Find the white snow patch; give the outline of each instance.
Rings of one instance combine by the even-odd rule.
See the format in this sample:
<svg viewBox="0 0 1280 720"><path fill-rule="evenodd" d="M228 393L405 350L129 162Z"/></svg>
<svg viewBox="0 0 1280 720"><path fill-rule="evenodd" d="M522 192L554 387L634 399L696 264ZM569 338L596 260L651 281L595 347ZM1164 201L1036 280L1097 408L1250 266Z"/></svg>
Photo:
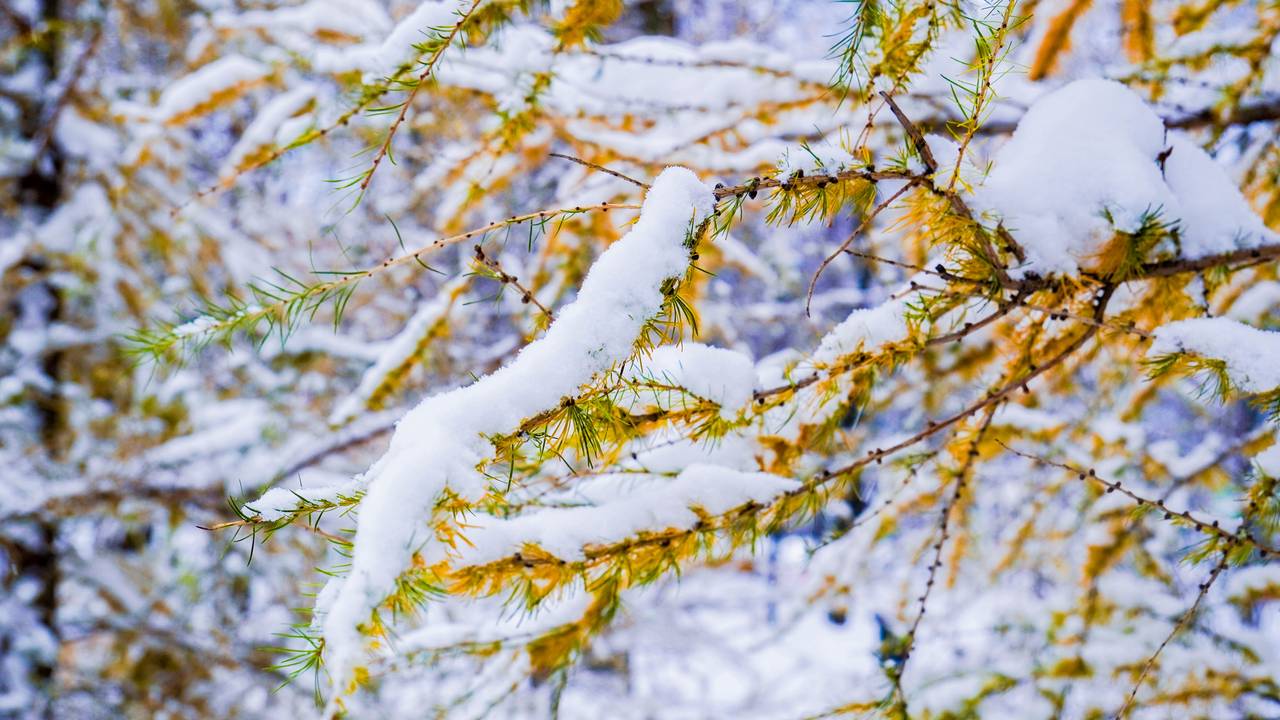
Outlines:
<svg viewBox="0 0 1280 720"><path fill-rule="evenodd" d="M433 327L444 318L454 303L458 293L468 284L469 278L460 277L444 285L431 300L422 305L393 339L388 342L373 365L367 369L355 391L341 400L330 415L329 420L330 425L340 425L355 417L366 408L374 393L392 371L401 366L417 349L420 342Z"/></svg>
<svg viewBox="0 0 1280 720"><path fill-rule="evenodd" d="M271 70L268 66L240 55L229 55L209 63L171 84L162 94L155 110L155 117L161 121L170 121L196 108L218 94L244 84L256 82L271 74Z"/></svg>
<svg viewBox="0 0 1280 720"><path fill-rule="evenodd" d="M693 507L712 515L719 515L752 501L764 503L797 486L796 481L761 472L744 472L711 465L697 464L688 467L670 482L654 482L622 498L593 507L550 509L509 520L486 518L468 522L474 529L466 534L471 546L462 552L459 566L483 565L512 555L526 545L535 545L565 561L582 561L585 547L620 542L643 531L684 530L692 528L700 519Z"/></svg>
<svg viewBox="0 0 1280 720"><path fill-rule="evenodd" d="M1273 478L1280 478L1280 438L1277 442L1267 449L1257 454L1253 459L1258 468L1268 477Z"/></svg>
<svg viewBox="0 0 1280 720"><path fill-rule="evenodd" d="M666 346L656 349L643 364L645 374L656 381L682 387L697 396L719 404L723 418L730 418L750 402L754 388L756 372L752 360L744 354L731 350L694 343L686 343L681 346Z"/></svg>
<svg viewBox="0 0 1280 720"><path fill-rule="evenodd" d="M1114 81L1091 79L1074 82L1038 100L1020 121L1014 135L996 154L993 171L976 194L975 206L1000 218L1027 251L1027 262L1016 273L1069 274L1090 266L1117 231L1135 231L1149 213L1158 213L1161 220L1178 223L1182 257L1193 258L1277 241L1277 236L1262 224L1222 168L1200 148L1176 132L1167 137L1162 121L1133 91ZM1162 170L1160 156L1170 149Z"/></svg>
<svg viewBox="0 0 1280 720"><path fill-rule="evenodd" d="M283 144L290 142L294 138L279 138L279 131L293 116L301 112L316 98L316 87L307 83L292 89L268 102L246 129L234 146L224 163L220 174L223 178L232 175L244 160L254 152L278 143Z"/></svg>
<svg viewBox="0 0 1280 720"><path fill-rule="evenodd" d="M1261 330L1227 318L1197 318L1173 322L1156 329L1154 339L1147 356L1184 352L1224 361L1229 378L1242 391L1248 393L1261 393L1280 387L1280 332Z"/></svg>

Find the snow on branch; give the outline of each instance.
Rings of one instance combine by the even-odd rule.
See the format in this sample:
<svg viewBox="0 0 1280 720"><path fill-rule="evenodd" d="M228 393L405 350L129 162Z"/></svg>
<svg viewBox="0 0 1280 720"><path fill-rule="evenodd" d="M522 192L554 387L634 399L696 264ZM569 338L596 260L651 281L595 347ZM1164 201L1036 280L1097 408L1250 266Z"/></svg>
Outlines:
<svg viewBox="0 0 1280 720"><path fill-rule="evenodd" d="M991 212L1026 247L1027 263L1012 270L1015 275L1074 274L1081 270L1101 272L1115 279L1124 279L1155 252L1192 259L1276 243L1280 237L1261 222L1221 167L1198 146L1179 133L1169 133L1159 117L1132 90L1112 80L1078 80L1038 100L1020 121L1012 138L995 154L993 171L976 196L978 207Z"/></svg>
<svg viewBox="0 0 1280 720"><path fill-rule="evenodd" d="M703 516L717 516L750 502L768 504L780 494L798 487L797 481L766 473L742 471L698 462L688 466L669 482L655 482L617 499L594 506L549 510L527 514L511 520L487 519L472 524L467 534L469 547L462 550L455 569L493 562L533 546L559 559L572 562L585 560L588 547L613 544L646 531L685 530L693 528Z"/></svg>
<svg viewBox="0 0 1280 720"><path fill-rule="evenodd" d="M1163 374L1179 366L1190 372L1207 371L1215 384L1213 394L1223 400L1233 391L1259 396L1274 418L1280 419L1280 359L1280 332L1261 330L1228 318L1208 317L1176 321L1156 328L1155 340L1148 353L1155 374Z"/></svg>
<svg viewBox="0 0 1280 720"><path fill-rule="evenodd" d="M441 288L433 298L423 304L406 323L404 327L381 352L376 362L364 373L356 390L339 402L329 417L330 425L341 425L355 418L367 408L378 408L382 399L395 388L398 378L407 373L417 356L426 349L427 345L441 334L441 329L447 327L446 320L449 312L468 283L468 278L462 277L451 281Z"/></svg>
<svg viewBox="0 0 1280 720"><path fill-rule="evenodd" d="M362 500L349 573L333 580L318 602L330 671L340 695L350 682L361 652L363 628L368 629L370 615L395 589L396 580L419 552L428 566L445 559L448 547L434 542L427 521L447 490L459 498L478 499L490 490L488 478L478 468L492 451L487 437L513 432L524 419L560 404L601 373L630 358L648 320L659 313L672 283L686 272L696 227L713 212L712 192L684 168L668 168L657 178L645 199L639 219L629 233L600 256L584 280L577 299L562 310L544 337L525 347L513 362L470 386L427 398L401 420L386 453L363 477L368 492Z"/></svg>
<svg viewBox="0 0 1280 720"><path fill-rule="evenodd" d="M249 89L266 81L271 74L271 68L261 63L239 55L229 55L205 65L170 85L161 96L155 110L155 119L169 125L178 125L234 99Z"/></svg>

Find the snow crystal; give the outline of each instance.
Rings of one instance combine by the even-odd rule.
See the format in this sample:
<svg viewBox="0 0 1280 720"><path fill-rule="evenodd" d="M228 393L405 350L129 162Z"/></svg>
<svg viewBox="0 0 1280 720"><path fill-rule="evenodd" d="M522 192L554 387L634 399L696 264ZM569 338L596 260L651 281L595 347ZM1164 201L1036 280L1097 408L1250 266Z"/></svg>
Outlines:
<svg viewBox="0 0 1280 720"><path fill-rule="evenodd" d="M1014 135L996 154L993 171L976 195L976 206L999 217L1027 251L1027 263L1016 272L1067 273L1090 267L1116 231L1136 231L1150 213L1158 213L1161 220L1178 223L1182 256L1199 257L1273 241L1278 237L1261 223L1219 165L1195 144L1175 133L1167 140L1163 122L1133 91L1114 81L1093 79L1074 82L1038 100L1019 123Z"/></svg>
<svg viewBox="0 0 1280 720"><path fill-rule="evenodd" d="M1149 356L1184 352L1224 361L1231 381L1242 391L1248 393L1261 393L1280 387L1280 333L1258 329L1227 318L1188 319L1167 324L1156 329L1155 340L1148 352Z"/></svg>

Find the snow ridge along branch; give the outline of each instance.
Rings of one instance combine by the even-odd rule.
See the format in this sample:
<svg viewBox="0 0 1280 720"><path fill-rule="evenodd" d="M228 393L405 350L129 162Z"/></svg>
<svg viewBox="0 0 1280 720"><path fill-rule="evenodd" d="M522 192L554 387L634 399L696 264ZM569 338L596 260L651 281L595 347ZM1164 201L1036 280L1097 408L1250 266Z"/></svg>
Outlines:
<svg viewBox="0 0 1280 720"><path fill-rule="evenodd" d="M696 230L714 211L714 194L686 168L667 168L650 188L634 228L598 258L584 281L577 299L563 310L544 337L526 347L513 362L470 386L426 398L400 421L386 453L360 480L368 488L361 505L349 573L332 581L318 599L316 622L322 629L336 698L351 688L365 636L377 627L372 614L394 591L399 577L413 566L429 567L447 559L452 551L446 531L423 522L446 499L478 500L491 490L487 476L478 469L493 452L488 437L514 432L525 418L556 406L599 375L631 358L648 321L659 313L673 284L685 275ZM280 497L266 496L255 504L268 512Z"/></svg>

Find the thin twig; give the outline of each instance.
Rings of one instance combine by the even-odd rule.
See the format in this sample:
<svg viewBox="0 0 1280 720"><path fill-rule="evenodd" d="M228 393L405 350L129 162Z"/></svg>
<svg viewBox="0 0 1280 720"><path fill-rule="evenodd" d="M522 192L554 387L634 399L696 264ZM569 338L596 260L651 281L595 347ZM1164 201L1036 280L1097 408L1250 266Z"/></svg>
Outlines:
<svg viewBox="0 0 1280 720"><path fill-rule="evenodd" d="M37 161L51 141L59 117L70 101L89 61L99 48L102 32L101 23L95 23L87 46L77 59L69 75L66 85L55 101L48 118L44 120L32 141L34 148L32 156Z"/></svg>
<svg viewBox="0 0 1280 720"><path fill-rule="evenodd" d="M552 152L548 156L567 160L585 166L585 167L605 173L635 185L644 189L648 189L650 185L642 181L630 177L622 173L596 163L572 156L560 153Z"/></svg>
<svg viewBox="0 0 1280 720"><path fill-rule="evenodd" d="M858 368L874 357L871 353L863 353L854 356L851 360L812 373L804 378L782 385L755 391L752 398L758 401L771 396L801 389L817 382L821 379ZM966 323L960 328L952 332L928 338L923 341L923 346L927 347L955 342L984 327L1006 315L1017 305L1017 295L1013 301L1001 304L996 311L975 322ZM922 290L927 288L913 288L913 290Z"/></svg>
<svg viewBox="0 0 1280 720"><path fill-rule="evenodd" d="M1207 580L1200 585L1198 594L1193 604L1181 617L1174 627L1144 664L1124 703L1116 716L1116 720L1123 720L1129 713L1144 680L1154 666L1159 656L1175 637L1187 627L1195 616L1213 584L1220 576L1228 565L1229 549L1223 551L1221 559L1211 572Z"/></svg>
<svg viewBox="0 0 1280 720"><path fill-rule="evenodd" d="M540 566L553 565L563 569L585 570L613 557L645 547L664 546L693 534L730 526L735 519L780 507L783 502L815 491L841 477L914 445L959 422L987 408L995 405L1036 377L1062 363L1096 334L1097 327L1089 327L1083 333L1048 360L1025 375L992 392L968 407L943 420L929 422L923 430L887 448L877 448L843 467L819 472L796 488L783 493L768 505L750 502L720 515L701 521L692 529L674 529L646 534L610 544L584 547L582 560L567 561L550 554L529 555L518 553L475 566L475 570L505 567L527 570ZM1103 291L1097 312L1103 314L1114 287L1106 286Z"/></svg>
<svg viewBox="0 0 1280 720"><path fill-rule="evenodd" d="M378 264L358 271L341 273L334 279L319 283L306 289L307 296L316 296L356 284L394 267L415 263L425 266L423 256L477 237L482 240L489 232L525 222L536 222L562 215L571 215L595 210L606 212L612 209L639 209L639 205L624 203L600 203L593 205L541 211L513 216L458 234L438 239L405 254L391 257ZM289 297L256 307L256 309L245 316L218 322L207 327L203 332L210 333L222 331L235 322L251 321L270 316L292 301Z"/></svg>
<svg viewBox="0 0 1280 720"><path fill-rule="evenodd" d="M990 98L995 67L1005 44L1016 0L1007 0L1001 24L995 34L996 42L986 49L987 57L979 71L981 80L975 96L972 117L966 120L964 134L959 145L955 164L947 188L947 193L954 193L966 153L981 122L985 107Z"/></svg>
<svg viewBox="0 0 1280 720"><path fill-rule="evenodd" d="M969 448L962 465L956 475L955 487L951 498L944 506L940 514L939 537L934 546L934 557L929 567L925 589L918 598L919 610L905 636L901 662L894 671L895 691L901 703L905 704L905 699L901 687L901 680L915 644L915 639L920 625L926 613L928 600L935 584L938 570L942 565L942 557L943 549L950 535L951 516L954 509L959 503L967 485L970 474L979 455L978 446L991 424L995 414L995 406L989 406L984 418L969 444Z"/></svg>
<svg viewBox="0 0 1280 720"><path fill-rule="evenodd" d="M714 191L714 196L718 201L730 197L746 195L756 191L782 187L795 188L825 185L835 182L859 179L872 183L887 180L909 181L915 179L924 180L918 175L907 171L889 170L845 170L832 173L817 173L783 179L772 177L754 177L739 183L727 186L717 186Z"/></svg>
<svg viewBox="0 0 1280 720"><path fill-rule="evenodd" d="M362 194L368 187L383 158L388 155L392 141L398 130L405 120L409 109L422 86L432 74L444 52L453 42L476 9L484 0L472 0L470 7L460 15L459 20L441 40L439 46L433 51L402 104L399 112L389 129L385 138L374 157L371 166L358 186Z"/></svg>
<svg viewBox="0 0 1280 720"><path fill-rule="evenodd" d="M1098 476L1095 470L1083 468L1022 451L1005 445L1010 452L1038 463L1063 469L1076 474L1080 480L1091 480L1105 487L1107 493L1117 492L1129 498L1139 505L1155 508L1164 514L1165 519L1180 518L1192 525L1202 533L1220 538L1230 544L1238 544L1252 547L1264 556L1280 557L1280 550L1260 543L1247 533L1239 534L1223 529L1219 520L1204 521L1194 516L1188 511L1176 512L1167 507L1164 499L1153 500L1135 493L1126 487L1119 481L1110 481Z"/></svg>
<svg viewBox="0 0 1280 720"><path fill-rule="evenodd" d="M932 178L937 174L939 167L923 134L901 109L890 94L884 91L880 93L916 149L927 169L927 175ZM977 221L974 214L960 194L951 189L944 190L931 183L932 187L948 201L953 211L965 219L977 225ZM1001 281L1005 282L1009 280L1006 270L999 262L995 251L985 233L979 228L976 234ZM1006 232L1000 236L1021 262L1022 256L1015 240Z"/></svg>
<svg viewBox="0 0 1280 720"><path fill-rule="evenodd" d="M906 183L889 197L879 204L869 213L864 216L857 226L839 247L825 258L815 272L807 290L805 309L806 317L810 316L811 304L817 282L826 268L839 256L848 249L855 239L891 204L908 191L916 186L919 180L913 179Z"/></svg>
<svg viewBox="0 0 1280 720"><path fill-rule="evenodd" d="M521 293L521 302L527 304L533 304L545 315L548 321L554 320L553 312L537 299L533 292L519 281L518 277L508 273L502 268L497 259L487 255L478 243L474 248L475 257L477 261L493 272L501 283L513 286Z"/></svg>
<svg viewBox="0 0 1280 720"><path fill-rule="evenodd" d="M221 522L206 526L196 525L197 529L214 532L230 528L252 528L266 522L258 518L251 518ZM305 529L336 544L347 546L352 545L352 540L347 537L328 532L310 523L301 523Z"/></svg>

